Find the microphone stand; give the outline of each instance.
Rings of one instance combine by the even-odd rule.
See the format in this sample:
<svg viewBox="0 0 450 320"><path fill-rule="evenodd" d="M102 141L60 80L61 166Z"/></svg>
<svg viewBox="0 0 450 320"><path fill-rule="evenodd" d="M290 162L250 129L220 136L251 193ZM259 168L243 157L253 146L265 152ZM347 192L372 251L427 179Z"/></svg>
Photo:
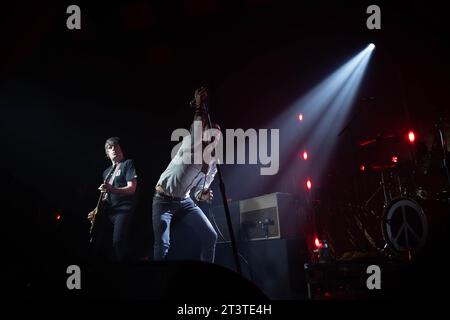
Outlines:
<svg viewBox="0 0 450 320"><path fill-rule="evenodd" d="M225 186L221 172L219 161L216 165L218 178L219 178L219 185L225 211L226 219L232 247L232 251L235 262L237 272L242 275L241 267L238 255L238 252L234 234L229 208L226 195ZM204 103L204 107L206 114L209 128L212 129L212 124L208 107L208 103Z"/></svg>

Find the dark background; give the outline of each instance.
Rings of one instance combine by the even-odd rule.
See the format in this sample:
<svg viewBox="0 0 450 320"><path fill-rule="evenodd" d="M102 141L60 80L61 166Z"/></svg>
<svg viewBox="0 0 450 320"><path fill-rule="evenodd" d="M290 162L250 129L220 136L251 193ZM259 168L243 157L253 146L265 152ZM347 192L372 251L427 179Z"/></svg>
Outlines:
<svg viewBox="0 0 450 320"><path fill-rule="evenodd" d="M170 134L175 128L188 127L192 112L187 105L196 87L205 83L209 86L212 118L224 128L260 128L369 43L374 42L376 47L353 110L365 107L352 126L355 141L384 132L400 133L412 128L422 137L433 135L433 124L448 111L448 93L450 88L449 41L446 25L446 12L441 4L428 1L414 1L390 3L329 1L283 2L265 0L229 1L186 0L182 1L129 1L125 4L87 1L40 1L32 4L2 5L0 65L0 108L3 235L8 266L16 272L41 266L42 262L60 258L76 260L84 254L88 225L84 218L95 205L101 173L108 164L102 145L109 136L121 136L127 156L134 159L139 175L139 204L136 212L139 243L135 255L144 256L152 242L149 221L151 199L154 185L170 159ZM243 167L226 165L223 170L229 198L242 199L278 190L302 195L290 182L276 181L286 168L281 168L279 176L261 178L258 165ZM382 30L366 29L366 7L375 3L381 7ZM81 6L81 30L68 30L66 9L71 3ZM332 160L331 172L352 157L343 148ZM371 106L365 106L363 98L376 97ZM59 222L55 218L58 213L63 217ZM345 179L340 188L347 189ZM217 191L216 204L221 200Z"/></svg>

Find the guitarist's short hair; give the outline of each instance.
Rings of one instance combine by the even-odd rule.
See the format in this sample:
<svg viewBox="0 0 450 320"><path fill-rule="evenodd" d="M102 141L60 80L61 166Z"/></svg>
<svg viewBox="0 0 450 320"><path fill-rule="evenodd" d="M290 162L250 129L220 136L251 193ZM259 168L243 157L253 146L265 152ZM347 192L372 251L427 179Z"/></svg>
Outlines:
<svg viewBox="0 0 450 320"><path fill-rule="evenodd" d="M105 152L107 156L107 150L108 146L113 145L119 145L121 148L120 139L119 137L112 137L108 138L105 142Z"/></svg>

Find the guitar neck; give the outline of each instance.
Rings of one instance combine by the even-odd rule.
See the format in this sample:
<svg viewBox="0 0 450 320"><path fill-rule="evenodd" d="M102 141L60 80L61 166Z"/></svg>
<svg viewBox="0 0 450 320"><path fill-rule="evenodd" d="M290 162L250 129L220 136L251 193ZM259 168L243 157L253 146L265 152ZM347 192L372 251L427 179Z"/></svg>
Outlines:
<svg viewBox="0 0 450 320"><path fill-rule="evenodd" d="M103 184L106 184L111 176L114 172L116 168L116 166L118 165L114 164L111 169L110 171L103 182ZM96 208L98 208L100 204L106 193L101 191L97 203Z"/></svg>
<svg viewBox="0 0 450 320"><path fill-rule="evenodd" d="M100 195L97 202L96 208L98 208L100 204L105 193L104 192L100 192Z"/></svg>

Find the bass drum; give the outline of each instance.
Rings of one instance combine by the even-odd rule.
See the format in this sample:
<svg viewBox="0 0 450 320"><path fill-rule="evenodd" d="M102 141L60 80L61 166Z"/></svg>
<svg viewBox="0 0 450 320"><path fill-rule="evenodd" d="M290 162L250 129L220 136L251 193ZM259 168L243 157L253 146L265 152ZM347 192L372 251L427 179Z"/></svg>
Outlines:
<svg viewBox="0 0 450 320"><path fill-rule="evenodd" d="M418 252L422 250L426 244L429 232L429 220L422 207L418 202L410 198L402 197L392 200L384 210L383 217L381 222L382 226L383 237L390 249L399 254L410 251L413 252Z"/></svg>

